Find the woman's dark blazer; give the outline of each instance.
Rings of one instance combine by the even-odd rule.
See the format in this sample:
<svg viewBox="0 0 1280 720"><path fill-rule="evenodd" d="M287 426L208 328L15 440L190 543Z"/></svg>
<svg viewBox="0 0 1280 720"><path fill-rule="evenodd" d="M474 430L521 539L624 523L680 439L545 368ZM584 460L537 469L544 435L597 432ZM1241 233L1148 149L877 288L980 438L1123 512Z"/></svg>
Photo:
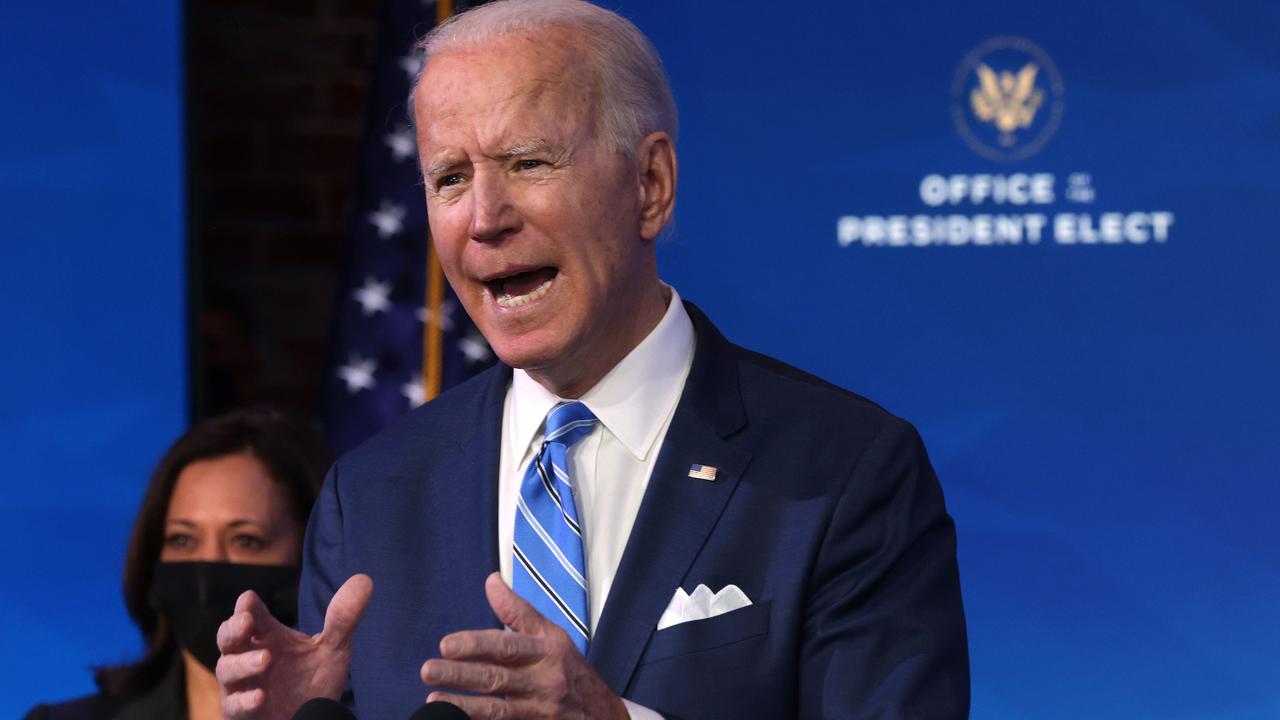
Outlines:
<svg viewBox="0 0 1280 720"><path fill-rule="evenodd" d="M42 704L29 711L23 720L186 720L186 701L183 682L184 676L180 661L175 659L169 670L159 683L145 694L126 701L103 692L52 705Z"/></svg>

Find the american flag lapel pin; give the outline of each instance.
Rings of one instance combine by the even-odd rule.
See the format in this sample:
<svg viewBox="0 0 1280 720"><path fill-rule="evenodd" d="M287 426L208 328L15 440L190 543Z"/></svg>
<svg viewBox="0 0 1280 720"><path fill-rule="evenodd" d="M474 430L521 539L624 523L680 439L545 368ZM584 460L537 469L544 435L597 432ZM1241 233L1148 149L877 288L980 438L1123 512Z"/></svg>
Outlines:
<svg viewBox="0 0 1280 720"><path fill-rule="evenodd" d="M717 468L710 466L696 464L692 464L687 477L715 482L717 473Z"/></svg>

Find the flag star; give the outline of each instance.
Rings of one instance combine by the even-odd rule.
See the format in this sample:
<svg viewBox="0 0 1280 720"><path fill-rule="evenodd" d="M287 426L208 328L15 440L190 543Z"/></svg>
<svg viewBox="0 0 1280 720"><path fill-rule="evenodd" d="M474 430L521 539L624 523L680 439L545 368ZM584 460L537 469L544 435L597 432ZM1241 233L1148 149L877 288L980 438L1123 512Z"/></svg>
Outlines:
<svg viewBox="0 0 1280 720"><path fill-rule="evenodd" d="M400 389L403 396L409 401L411 408L415 408L425 403L426 399L423 378L421 374L417 374L408 382L402 385Z"/></svg>
<svg viewBox="0 0 1280 720"><path fill-rule="evenodd" d="M384 200L377 211L369 213L366 220L377 227L379 237L384 240L402 231L406 212L405 208L390 201Z"/></svg>
<svg viewBox="0 0 1280 720"><path fill-rule="evenodd" d="M472 331L466 336L458 340L458 347L469 363L474 364L480 363L489 359L490 355L490 349L487 343L484 339L478 332Z"/></svg>
<svg viewBox="0 0 1280 720"><path fill-rule="evenodd" d="M454 328L454 324L452 314L456 307L456 305L453 300L445 300L442 304L437 313L431 313L429 309L425 307L419 308L417 312L417 319L424 324L439 324L440 329L445 333L452 332Z"/></svg>
<svg viewBox="0 0 1280 720"><path fill-rule="evenodd" d="M391 150L393 156L396 161L402 161L412 157L416 151L415 139L410 129L405 125L399 125L396 130L384 136L384 142Z"/></svg>
<svg viewBox="0 0 1280 720"><path fill-rule="evenodd" d="M377 364L375 360L362 358L358 355L352 355L348 363L338 368L336 374L346 384L346 388L349 394L354 394L362 390L371 390L377 385L374 376L377 369Z"/></svg>
<svg viewBox="0 0 1280 720"><path fill-rule="evenodd" d="M399 59L399 65L406 74L410 80L415 80L420 72L422 65L422 58L415 48L406 55Z"/></svg>
<svg viewBox="0 0 1280 720"><path fill-rule="evenodd" d="M390 282L381 282L371 278L366 278L364 285L353 291L352 296L361 306L363 315L372 316L379 312L388 312L391 307L389 296L393 287Z"/></svg>

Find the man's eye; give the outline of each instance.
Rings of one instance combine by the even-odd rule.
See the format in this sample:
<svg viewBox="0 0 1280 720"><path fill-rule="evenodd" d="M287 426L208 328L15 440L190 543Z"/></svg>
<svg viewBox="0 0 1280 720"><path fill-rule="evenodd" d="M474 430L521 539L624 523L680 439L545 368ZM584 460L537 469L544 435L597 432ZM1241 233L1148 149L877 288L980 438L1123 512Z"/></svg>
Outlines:
<svg viewBox="0 0 1280 720"><path fill-rule="evenodd" d="M459 184L464 180L460 174L451 174L441 177L437 184L440 188L454 186Z"/></svg>
<svg viewBox="0 0 1280 720"><path fill-rule="evenodd" d="M542 161L533 159L522 159L517 162L517 167L521 170L528 170L535 169L546 164Z"/></svg>

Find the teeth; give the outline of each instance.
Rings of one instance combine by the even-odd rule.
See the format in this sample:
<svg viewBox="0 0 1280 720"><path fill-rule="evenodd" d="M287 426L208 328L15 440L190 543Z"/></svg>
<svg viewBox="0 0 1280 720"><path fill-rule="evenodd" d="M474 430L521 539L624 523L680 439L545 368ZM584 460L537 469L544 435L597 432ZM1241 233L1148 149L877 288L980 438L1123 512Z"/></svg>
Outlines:
<svg viewBox="0 0 1280 720"><path fill-rule="evenodd" d="M553 280L547 280L534 290L526 294L519 296L512 296L508 294L504 294L496 299L497 304L501 307L507 308L516 307L532 302L546 295L553 283Z"/></svg>

